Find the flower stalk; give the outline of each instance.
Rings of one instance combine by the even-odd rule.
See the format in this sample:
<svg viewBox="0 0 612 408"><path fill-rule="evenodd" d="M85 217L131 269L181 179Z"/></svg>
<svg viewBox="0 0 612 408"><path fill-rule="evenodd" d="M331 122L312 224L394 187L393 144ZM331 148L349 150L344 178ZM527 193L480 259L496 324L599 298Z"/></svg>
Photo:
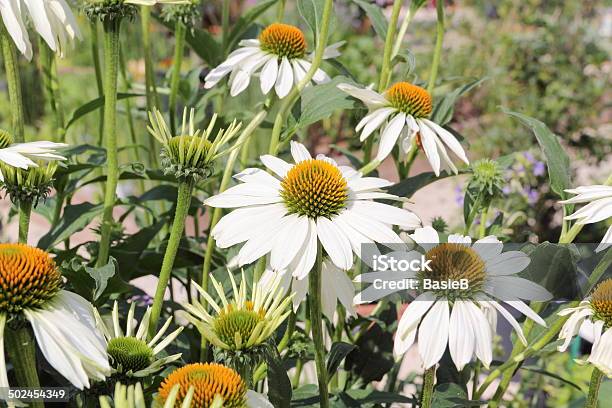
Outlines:
<svg viewBox="0 0 612 408"><path fill-rule="evenodd" d="M40 66L51 109L55 118L56 132L54 136L54 140L60 142L65 142L65 123L64 112L62 104L58 77L56 55L40 37L39 41L40 59Z"/></svg>
<svg viewBox="0 0 612 408"><path fill-rule="evenodd" d="M25 141L24 136L24 114L23 101L21 89L21 79L19 71L18 60L16 48L4 24L0 21L0 40L2 48L9 96L13 134L16 142L20 143Z"/></svg>
<svg viewBox="0 0 612 408"><path fill-rule="evenodd" d="M149 337L152 338L157 330L158 321L160 317L166 289L170 278L176 255L184 230L185 221L188 215L195 183L193 180L179 181L175 216L174 217L171 231L162 265L151 311L151 316L149 326Z"/></svg>
<svg viewBox="0 0 612 408"><path fill-rule="evenodd" d="M19 223L18 242L21 243L27 244L29 229L32 207L32 201L21 200L19 203Z"/></svg>
<svg viewBox="0 0 612 408"><path fill-rule="evenodd" d="M599 390L602 380L603 376L604 375L602 371L595 367L594 366L589 386L589 390L586 403L584 408L597 408L598 404L598 400Z"/></svg>
<svg viewBox="0 0 612 408"><path fill-rule="evenodd" d="M109 18L103 20L104 32L104 94L105 98L104 109L104 140L107 153L107 179L105 188L104 209L101 227L101 236L97 264L98 268L108 263L111 236L113 221L113 211L116 199L116 190L119 177L116 124L116 114L120 42L120 28L121 18Z"/></svg>
<svg viewBox="0 0 612 408"><path fill-rule="evenodd" d="M319 241L317 248L317 257L313 271L309 275L309 292L311 328L314 345L315 360L317 372L317 377L319 386L320 404L322 408L329 408L328 378L325 360L325 347L323 338L322 317L321 277L322 267L322 246Z"/></svg>
<svg viewBox="0 0 612 408"><path fill-rule="evenodd" d="M170 86L169 105L169 111L171 130L176 135L176 108L181 75L181 67L183 62L186 33L187 28L183 22L177 19L175 23L175 47L173 67Z"/></svg>
<svg viewBox="0 0 612 408"><path fill-rule="evenodd" d="M7 347L7 352L10 360L15 368L17 382L23 387L36 388L40 388L40 384L37 372L36 358L34 341L27 326L14 329L9 328L5 332ZM36 408L44 408L44 403L40 402L31 402L31 407Z"/></svg>
<svg viewBox="0 0 612 408"><path fill-rule="evenodd" d="M421 402L421 408L431 408L432 404L434 388L436 369L435 365L425 370L423 381L423 388Z"/></svg>
<svg viewBox="0 0 612 408"><path fill-rule="evenodd" d="M430 74L428 82L427 90L431 95L435 87L441 56L445 26L444 5L444 1L436 1L437 19L437 34L436 41Z"/></svg>
<svg viewBox="0 0 612 408"><path fill-rule="evenodd" d="M404 0L394 0L393 6L389 23L386 35L381 73L379 80L378 88L378 92L382 92L388 87L391 76L392 69L393 47L399 16Z"/></svg>

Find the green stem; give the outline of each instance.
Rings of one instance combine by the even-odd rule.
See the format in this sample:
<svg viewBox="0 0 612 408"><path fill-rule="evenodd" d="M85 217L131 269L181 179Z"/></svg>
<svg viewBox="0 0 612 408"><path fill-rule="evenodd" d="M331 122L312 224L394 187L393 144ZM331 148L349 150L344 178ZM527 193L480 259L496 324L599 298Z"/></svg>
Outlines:
<svg viewBox="0 0 612 408"><path fill-rule="evenodd" d="M437 35L431 69L428 82L427 90L431 95L435 87L441 55L444 34L445 28L444 5L444 1L436 1L437 19Z"/></svg>
<svg viewBox="0 0 612 408"><path fill-rule="evenodd" d="M181 69L183 61L186 32L186 26L181 22L177 20L175 24L175 49L170 88L169 103L169 111L171 130L173 135L177 135L177 127L176 123L177 119L176 114L176 108L181 75Z"/></svg>
<svg viewBox="0 0 612 408"><path fill-rule="evenodd" d="M269 154L274 155L278 152L280 137L283 125L289 112L305 86L311 81L314 75L321 64L329 33L330 21L333 14L333 0L325 0L325 4L323 10L321 22L321 29L318 37L318 41L311 67L304 77L283 100L275 118L272 134L270 139Z"/></svg>
<svg viewBox="0 0 612 408"><path fill-rule="evenodd" d="M479 231L479 237L480 239L485 237L486 233L486 224L488 215L489 207L490 206L487 206L482 209L480 220Z"/></svg>
<svg viewBox="0 0 612 408"><path fill-rule="evenodd" d="M420 6L412 7L415 2L411 2L411 4L408 10L405 15L399 30L392 50L391 59L398 55L404 38L407 31L408 27L412 21L416 12Z"/></svg>
<svg viewBox="0 0 612 408"><path fill-rule="evenodd" d="M364 176L368 174L374 170L381 164L380 160L374 159L376 160L371 161L364 166L359 170Z"/></svg>
<svg viewBox="0 0 612 408"><path fill-rule="evenodd" d="M317 249L317 256L315 265L309 276L309 290L310 314L316 366L320 398L320 407L325 408L329 408L328 381L327 371L325 361L325 348L323 336L323 328L321 289L322 253L323 252L321 243L319 241Z"/></svg>
<svg viewBox="0 0 612 408"><path fill-rule="evenodd" d="M143 50L145 66L145 78L146 92L147 110L152 111L154 107L159 106L158 96L155 81L155 73L152 56L151 37L150 32L151 26L150 22L151 18L151 6L141 6L140 12L141 18L141 26Z"/></svg>
<svg viewBox="0 0 612 408"><path fill-rule="evenodd" d="M432 404L434 388L436 369L435 365L425 371L423 381L423 387L421 399L421 408L431 408Z"/></svg>
<svg viewBox="0 0 612 408"><path fill-rule="evenodd" d="M101 97L104 95L104 87L100 57L99 47L98 30L98 25L97 21L90 22L91 36L91 49L92 57L95 73L96 82L98 91L98 96ZM103 109L99 109L99 144L101 147L103 143L104 113Z"/></svg>
<svg viewBox="0 0 612 408"><path fill-rule="evenodd" d="M184 230L185 221L187 217L191 202L194 185L193 182L180 181L178 185L178 191L176 205L176 210L161 269L152 307L149 329L149 335L151 338L156 331L161 313L165 292L169 282L176 255Z"/></svg>
<svg viewBox="0 0 612 408"><path fill-rule="evenodd" d="M5 25L0 20L0 40L2 47L8 90L10 105L13 135L16 142L24 142L24 114L23 101L21 87L21 80L18 62L17 51L13 41L6 29Z"/></svg>
<svg viewBox="0 0 612 408"><path fill-rule="evenodd" d="M598 404L598 398L599 390L604 373L594 366L590 382L588 395L586 405L585 403L585 408L597 408Z"/></svg>
<svg viewBox="0 0 612 408"><path fill-rule="evenodd" d="M14 330L7 327L5 332L5 336L7 344L7 353L11 362L15 368L16 378L20 386L32 388L40 388L40 384L37 373L36 354L36 350L34 341L28 327L24 327ZM29 406L39 408L45 407L42 402L36 402Z"/></svg>
<svg viewBox="0 0 612 408"><path fill-rule="evenodd" d="M278 3L276 19L278 22L282 22L284 18L285 8L286 4L286 0L280 0Z"/></svg>
<svg viewBox="0 0 612 408"><path fill-rule="evenodd" d="M401 9L404 2L403 0L394 0L393 6L387 31L386 35L382 65L380 79L379 77L378 91L383 92L388 86L391 76L392 69L393 47L398 20Z"/></svg>
<svg viewBox="0 0 612 408"><path fill-rule="evenodd" d="M55 54L42 39L42 37L39 37L40 62L39 62L44 84L51 109L55 117L56 133L53 138L53 140L65 142L65 128L63 107L61 101L61 97L57 72L57 66Z"/></svg>
<svg viewBox="0 0 612 408"><path fill-rule="evenodd" d="M293 334L296 326L297 318L297 314L292 311L289 316L287 323L287 327L282 339L279 343L277 348L279 353L285 350L291 340Z"/></svg>
<svg viewBox="0 0 612 408"><path fill-rule="evenodd" d="M107 155L107 178L105 188L104 210L101 227L101 237L98 256L97 265L99 267L107 264L109 256L111 235L113 224L113 211L116 199L116 190L118 183L119 172L117 144L116 121L117 90L119 62L120 40L120 19L106 19L104 23L104 94L105 98L104 111L104 139Z"/></svg>
<svg viewBox="0 0 612 408"><path fill-rule="evenodd" d="M23 200L19 204L19 231L18 235L19 243L27 244L30 220L32 208L32 202Z"/></svg>

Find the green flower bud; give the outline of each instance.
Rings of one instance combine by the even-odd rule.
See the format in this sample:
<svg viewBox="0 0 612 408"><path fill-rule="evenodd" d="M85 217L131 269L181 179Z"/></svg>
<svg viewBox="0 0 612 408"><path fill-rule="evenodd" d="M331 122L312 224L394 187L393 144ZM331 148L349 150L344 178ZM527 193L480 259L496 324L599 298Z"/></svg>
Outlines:
<svg viewBox="0 0 612 408"><path fill-rule="evenodd" d="M0 162L0 171L4 177L4 181L0 183L1 188L8 194L13 203L28 202L38 205L39 200L45 200L48 196L53 185L53 178L57 169L57 163L53 162L47 162L39 163L39 167L31 167L28 169L23 169L12 167Z"/></svg>

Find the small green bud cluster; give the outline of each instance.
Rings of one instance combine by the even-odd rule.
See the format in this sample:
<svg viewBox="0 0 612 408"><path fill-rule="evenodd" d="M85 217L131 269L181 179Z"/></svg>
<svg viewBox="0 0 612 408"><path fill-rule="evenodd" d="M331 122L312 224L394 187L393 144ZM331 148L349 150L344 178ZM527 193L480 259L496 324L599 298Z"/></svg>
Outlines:
<svg viewBox="0 0 612 408"><path fill-rule="evenodd" d="M192 29L197 26L201 14L200 13L201 4L200 0L192 0L188 3L175 5L164 7L161 13L161 17L168 23L175 23L179 22L185 25L188 29Z"/></svg>
<svg viewBox="0 0 612 408"><path fill-rule="evenodd" d="M45 200L48 196L53 185L53 178L57 169L57 164L53 162L41 163L39 167L32 167L28 169L15 168L0 162L0 171L4 177L4 181L0 183L1 188L8 194L12 202L16 204L26 202L37 206L40 200Z"/></svg>
<svg viewBox="0 0 612 408"><path fill-rule="evenodd" d="M125 4L124 0L85 0L83 6L83 10L86 16L92 21L98 20L103 22L112 21L119 21L123 19L133 20L138 10L136 5L129 4Z"/></svg>

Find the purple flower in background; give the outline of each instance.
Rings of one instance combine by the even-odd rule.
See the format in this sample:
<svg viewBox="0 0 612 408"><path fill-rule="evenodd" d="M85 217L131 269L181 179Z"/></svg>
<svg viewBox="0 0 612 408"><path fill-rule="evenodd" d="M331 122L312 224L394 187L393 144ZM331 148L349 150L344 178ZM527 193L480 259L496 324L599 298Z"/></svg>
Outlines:
<svg viewBox="0 0 612 408"><path fill-rule="evenodd" d="M509 185L505 185L502 189L502 193L505 195L509 195L511 192L511 187Z"/></svg>
<svg viewBox="0 0 612 408"><path fill-rule="evenodd" d="M525 195L527 199L530 204L535 204L539 198L539 194L537 190L529 187L525 187L524 190Z"/></svg>
<svg viewBox="0 0 612 408"><path fill-rule="evenodd" d="M536 176L541 176L545 174L545 170L546 171L544 162L538 161L534 164L533 170L533 174Z"/></svg>
<svg viewBox="0 0 612 408"><path fill-rule="evenodd" d="M463 207L464 203L464 197L463 190L461 186L456 186L455 189L455 200L456 204L460 207Z"/></svg>
<svg viewBox="0 0 612 408"><path fill-rule="evenodd" d="M153 303L153 299L152 297L145 294L146 295L135 295L133 296L129 299L130 303L136 303L139 307L146 306L151 306Z"/></svg>
<svg viewBox="0 0 612 408"><path fill-rule="evenodd" d="M523 153L524 158L530 163L533 164L535 163L535 159L532 153L528 151Z"/></svg>

